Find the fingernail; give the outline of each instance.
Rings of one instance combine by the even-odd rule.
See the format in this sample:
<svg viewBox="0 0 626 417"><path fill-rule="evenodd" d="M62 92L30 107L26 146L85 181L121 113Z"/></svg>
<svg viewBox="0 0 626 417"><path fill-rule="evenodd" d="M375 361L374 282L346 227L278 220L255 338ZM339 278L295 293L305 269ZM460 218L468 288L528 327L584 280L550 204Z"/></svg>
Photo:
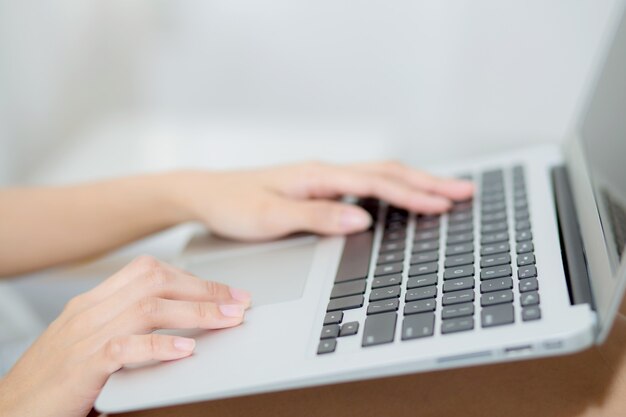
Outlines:
<svg viewBox="0 0 626 417"><path fill-rule="evenodd" d="M242 316L244 312L244 308L242 305L234 304L228 304L224 305L219 305L219 308L221 312L224 316L231 317L240 317Z"/></svg>
<svg viewBox="0 0 626 417"><path fill-rule="evenodd" d="M196 343L194 339L178 337L174 339L174 346L177 350L187 352L193 351Z"/></svg>
<svg viewBox="0 0 626 417"><path fill-rule="evenodd" d="M230 293L232 298L238 301L245 302L243 303L248 303L251 299L251 295L249 292L242 289L233 288L229 288Z"/></svg>
<svg viewBox="0 0 626 417"><path fill-rule="evenodd" d="M345 209L340 217L340 224L342 228L347 229L362 229L367 227L371 224L371 220L370 216L366 213L360 210L352 209Z"/></svg>

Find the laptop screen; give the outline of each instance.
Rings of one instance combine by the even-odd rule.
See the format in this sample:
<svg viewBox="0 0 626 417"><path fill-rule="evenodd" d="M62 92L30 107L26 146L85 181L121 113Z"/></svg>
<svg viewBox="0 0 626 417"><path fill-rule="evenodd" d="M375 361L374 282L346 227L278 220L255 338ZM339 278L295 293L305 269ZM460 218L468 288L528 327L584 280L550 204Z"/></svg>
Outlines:
<svg viewBox="0 0 626 417"><path fill-rule="evenodd" d="M603 233L613 274L616 278L620 263L625 260L626 233L626 23L623 16L599 76L582 122L580 131L597 205Z"/></svg>

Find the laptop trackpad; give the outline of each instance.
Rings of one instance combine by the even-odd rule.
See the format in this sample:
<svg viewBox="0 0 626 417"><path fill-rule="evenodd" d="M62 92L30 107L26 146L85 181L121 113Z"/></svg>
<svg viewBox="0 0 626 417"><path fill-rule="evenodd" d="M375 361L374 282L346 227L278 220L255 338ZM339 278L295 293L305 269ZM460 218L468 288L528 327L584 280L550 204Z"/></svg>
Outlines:
<svg viewBox="0 0 626 417"><path fill-rule="evenodd" d="M183 255L182 267L201 278L224 283L236 288L241 288L251 292L254 306L271 304L300 298L309 272L318 238L314 236L305 236L259 244L248 244L230 241L209 235L193 238Z"/></svg>

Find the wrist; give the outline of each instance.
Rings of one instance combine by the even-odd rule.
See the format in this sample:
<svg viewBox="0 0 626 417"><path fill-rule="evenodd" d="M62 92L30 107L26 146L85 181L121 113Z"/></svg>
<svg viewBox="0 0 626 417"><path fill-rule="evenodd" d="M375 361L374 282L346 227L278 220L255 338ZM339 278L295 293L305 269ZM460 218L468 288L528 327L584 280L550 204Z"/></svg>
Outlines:
<svg viewBox="0 0 626 417"><path fill-rule="evenodd" d="M179 170L158 175L155 182L159 192L161 203L165 209L168 220L172 225L201 220L193 205L194 197L194 193L200 192L201 187L203 193L207 193L205 181L200 185L200 178L210 174L206 172L189 170Z"/></svg>

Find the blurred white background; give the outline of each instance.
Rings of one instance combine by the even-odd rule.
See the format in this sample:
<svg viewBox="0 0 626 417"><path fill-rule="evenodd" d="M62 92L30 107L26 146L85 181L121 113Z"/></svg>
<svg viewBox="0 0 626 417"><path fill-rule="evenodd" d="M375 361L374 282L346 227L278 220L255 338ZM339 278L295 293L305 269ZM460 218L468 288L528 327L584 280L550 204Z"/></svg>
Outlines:
<svg viewBox="0 0 626 417"><path fill-rule="evenodd" d="M180 166L235 167L310 158L342 161L378 157L398 157L419 164L530 143L560 140L575 118L610 17L619 0L452 0L448 1L358 0L154 0L60 1L0 0L0 184L65 181Z"/></svg>

